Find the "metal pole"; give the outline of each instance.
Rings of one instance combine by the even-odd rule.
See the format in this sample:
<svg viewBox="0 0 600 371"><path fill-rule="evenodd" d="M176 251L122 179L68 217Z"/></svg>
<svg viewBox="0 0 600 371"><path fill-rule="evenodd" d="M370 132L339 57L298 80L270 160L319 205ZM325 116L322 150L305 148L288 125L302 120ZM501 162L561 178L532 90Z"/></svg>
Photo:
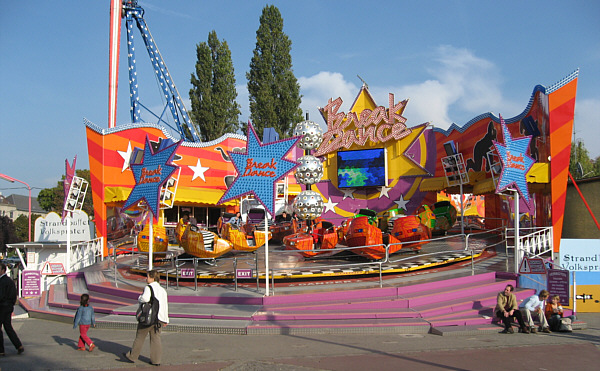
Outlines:
<svg viewBox="0 0 600 371"><path fill-rule="evenodd" d="M505 251L506 258L505 261L506 265L505 269L507 273L509 270L509 263L508 246L508 242L507 240L508 236L507 232L507 228L505 226L504 233Z"/></svg>
<svg viewBox="0 0 600 371"><path fill-rule="evenodd" d="M269 242L268 233L268 225L267 212L265 209L265 220L264 218L265 224L265 272L266 278L265 276L266 290L265 295L269 297L269 261L268 246L269 248L268 240Z"/></svg>
<svg viewBox="0 0 600 371"><path fill-rule="evenodd" d="M514 258L515 260L514 273L518 273L521 257L520 258L521 253L519 245L520 245L519 216L520 213L519 208L519 195L517 190L514 190L514 209L515 217L514 215L515 245L515 249Z"/></svg>
<svg viewBox="0 0 600 371"><path fill-rule="evenodd" d="M71 213L67 212L66 220L67 236L67 240L66 265L67 265L66 269L66 273L70 273L70 269L71 265L70 261L71 249L70 226L71 228Z"/></svg>
<svg viewBox="0 0 600 371"><path fill-rule="evenodd" d="M577 301L576 294L576 273L577 272L573 271L573 296L572 294L573 300L573 314L576 315L577 311L576 307L577 307L576 303L577 305L576 299Z"/></svg>
<svg viewBox="0 0 600 371"><path fill-rule="evenodd" d="M31 187L27 184L23 182L27 186L29 195L28 196L28 237L30 243L32 241L31 236L31 192Z"/></svg>
<svg viewBox="0 0 600 371"><path fill-rule="evenodd" d="M194 272L195 292L198 288L197 271L197 258L193 258Z"/></svg>
<svg viewBox="0 0 600 371"><path fill-rule="evenodd" d="M152 270L153 266L153 215L154 214L150 213L149 224L149 255L148 270Z"/></svg>
<svg viewBox="0 0 600 371"><path fill-rule="evenodd" d="M28 241L30 242L32 241L31 236L31 187L25 182L15 178L0 173L0 178L2 178L6 180L14 183L15 181L23 184L27 187L29 196L28 197Z"/></svg>
<svg viewBox="0 0 600 371"><path fill-rule="evenodd" d="M270 272L271 274L271 283L273 288L272 293L273 297L275 293L274 284L274 273Z"/></svg>
<svg viewBox="0 0 600 371"><path fill-rule="evenodd" d="M462 178L461 176L460 185L460 195L461 215L461 234L465 235L464 234L464 202L463 183Z"/></svg>
<svg viewBox="0 0 600 371"><path fill-rule="evenodd" d="M470 250L471 254L471 274L473 277L474 273L474 260L473 251L472 249Z"/></svg>
<svg viewBox="0 0 600 371"><path fill-rule="evenodd" d="M237 257L234 257L234 274L235 290L237 293L238 289L237 272Z"/></svg>
<svg viewBox="0 0 600 371"><path fill-rule="evenodd" d="M256 277L257 291L259 291L259 269L258 256L257 251L254 251L253 254L254 254L255 266Z"/></svg>

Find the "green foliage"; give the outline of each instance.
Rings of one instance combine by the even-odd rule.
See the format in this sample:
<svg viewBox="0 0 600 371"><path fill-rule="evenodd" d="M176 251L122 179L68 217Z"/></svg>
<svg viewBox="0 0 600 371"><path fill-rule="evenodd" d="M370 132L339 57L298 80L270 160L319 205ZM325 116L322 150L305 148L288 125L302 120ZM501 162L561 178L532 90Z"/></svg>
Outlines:
<svg viewBox="0 0 600 371"><path fill-rule="evenodd" d="M260 24L256 34L257 41L250 64L250 69L247 73L249 98L250 118L252 123L256 130L258 135L262 137L264 127L274 127L282 139L291 136L295 124L303 120L301 107L300 87L293 73L291 55L291 42L288 37L283 31L283 20L280 12L277 7L271 5L265 7L260 18Z"/></svg>
<svg viewBox="0 0 600 371"><path fill-rule="evenodd" d="M600 176L600 156L594 160L590 159L588 150L585 147L582 141L575 142L577 143L572 143L570 160L569 171L576 180L592 177Z"/></svg>
<svg viewBox="0 0 600 371"><path fill-rule="evenodd" d="M240 128L239 118L240 112L240 105L236 102L237 94L235 87L236 83L231 55L227 42L218 40L216 32L212 30L208 36L208 43L202 42L196 46L197 60L195 67L195 74L190 75L192 87L189 91L192 110L190 114L197 131L204 142L216 139L226 133L237 132Z"/></svg>
<svg viewBox="0 0 600 371"><path fill-rule="evenodd" d="M62 214L64 199L64 188L63 183L66 176L62 176L61 180L57 182L57 187L42 189L39 193L37 198L40 206L43 209L49 212L55 212L60 215ZM84 170L76 170L76 175L88 181L89 184L82 209L84 211L93 219L93 209L92 194L90 180L90 171L86 169Z"/></svg>
<svg viewBox="0 0 600 371"><path fill-rule="evenodd" d="M60 183L56 187L43 189L38 193L37 199L39 204L41 208L48 212L54 211L58 213L63 207L64 196L64 192L62 182L58 182Z"/></svg>
<svg viewBox="0 0 600 371"><path fill-rule="evenodd" d="M7 216L0 216L0 250L4 255L6 252L7 246L5 245L18 242L15 230L15 226L12 220Z"/></svg>
<svg viewBox="0 0 600 371"><path fill-rule="evenodd" d="M15 231L18 242L24 242L28 241L29 236L28 232L28 228L29 222L27 216L22 214L14 221ZM31 219L31 233L32 239L34 238L35 228L35 221L42 215L36 214L32 214Z"/></svg>

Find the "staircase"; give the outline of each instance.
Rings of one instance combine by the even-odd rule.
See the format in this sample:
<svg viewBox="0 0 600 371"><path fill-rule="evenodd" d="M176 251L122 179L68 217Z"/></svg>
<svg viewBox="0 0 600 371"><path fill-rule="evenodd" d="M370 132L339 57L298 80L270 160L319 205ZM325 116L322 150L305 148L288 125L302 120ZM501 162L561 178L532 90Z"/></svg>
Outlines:
<svg viewBox="0 0 600 371"><path fill-rule="evenodd" d="M435 334L446 336L491 332L498 332L502 328L494 323L493 314L497 294L508 284L516 285L515 276L492 272L481 274L403 286L353 290L301 293L264 297L259 293L239 293L219 288L204 288L198 292L184 286L176 290L168 288L169 300L170 323L165 331L231 334L303 334L326 333L376 333ZM89 293L91 305L95 308L97 326L107 328L134 329L137 325L135 318L138 297L142 292L144 283L116 285L107 279L102 271L87 271L68 274L66 284L55 284L39 298L21 299L21 304L28 312L30 317L62 321L71 323L82 293ZM535 293L533 289L517 289L515 293L519 301ZM576 321L573 325L574 329L585 328L585 323Z"/></svg>

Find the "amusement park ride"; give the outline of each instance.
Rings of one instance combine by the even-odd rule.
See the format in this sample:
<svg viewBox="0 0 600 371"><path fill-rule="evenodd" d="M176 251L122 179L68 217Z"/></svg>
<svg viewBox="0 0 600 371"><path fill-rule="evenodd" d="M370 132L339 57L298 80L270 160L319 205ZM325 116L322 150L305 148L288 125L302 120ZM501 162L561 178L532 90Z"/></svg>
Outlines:
<svg viewBox="0 0 600 371"><path fill-rule="evenodd" d="M177 227L177 241L187 254L201 258L216 258L234 250L252 252L265 245L265 240L275 234L278 240L282 241L288 250L299 249L302 255L309 257L319 255L336 248L339 236L351 246L372 245L379 243L378 253L367 252L374 247L356 251L360 254L372 259L379 259L383 256L382 231L368 223L362 229L358 227L363 219L360 216L349 220L351 228L339 229L329 222L322 220L314 213L302 213L310 226L298 219L270 225L268 237L260 227L262 217L252 217L252 211L264 214L264 210L259 208L250 210L246 217L246 222L239 228L220 220L223 227L218 230L219 234L191 224L187 224L181 219ZM135 0L129 0L122 3L121 15L126 24L130 102L130 111L132 123L142 123L142 108L156 119L156 125L166 125L182 140L188 142L200 142L197 134L161 54L144 18L144 11ZM160 114L154 113L140 101L137 72L134 26L139 30L166 104ZM147 223L137 236L137 248L143 252L166 252L169 241L165 227L160 225L149 228L152 223ZM309 121L300 124L297 135L306 136L303 148L306 154L299 161L310 167L321 161L310 155L308 151L316 149L322 139L322 134L319 126ZM160 206L162 210L172 207L179 178L177 173L162 189ZM311 177L311 171L305 171L303 175L296 174L296 179L309 187L321 178ZM391 238L396 246L394 251L400 250L403 239L397 237L403 232L393 232ZM310 203L322 204L319 194L309 194ZM139 149L132 154L131 164L139 163ZM168 145L173 141L165 140L160 143L156 150ZM164 115L169 112L175 124L171 125ZM413 226L419 229L428 228L420 224ZM364 235L363 239L353 236L357 233ZM432 233L423 233L422 237L429 237ZM371 221L377 223L377 218L372 216ZM412 217L397 220L414 220ZM344 234L345 229L349 234L348 239ZM117 99L115 94L110 100ZM138 207L145 208L142 203Z"/></svg>
<svg viewBox="0 0 600 371"><path fill-rule="evenodd" d="M305 258L337 254L346 246L355 254L370 260L382 260L399 251L419 252L435 234L446 234L459 221L464 235L464 214L458 220L457 209L447 200L438 201L436 192L460 193L462 203L464 193L484 195L486 220L481 226L491 230L520 212L511 206L502 192L511 191L517 205L525 198L528 212L535 215L539 227L561 222L564 190L559 185L568 162L554 156L570 146L564 138L557 138L556 128L572 126L571 104L574 100L577 72L549 90L537 85L528 105L522 113L505 121L489 113L476 117L461 128L454 126L447 130L433 129L427 123L409 128L402 114L408 101L395 102L393 93L389 95L389 107L378 106L364 84L348 113L339 112L341 98L330 100L321 111L328 126L325 133L317 123L307 120L295 125L296 146L279 159L295 164L293 169L278 175L269 185L273 203L261 199L256 188L238 192L237 198L227 197L243 175L237 159L252 154L250 124L247 136L229 134L210 142L201 142L163 59L144 19L144 11L135 0L111 0L111 55L109 97L109 129L105 131L86 121L91 172L102 175L91 180L99 235L109 236L111 220L126 218L138 209L148 210L148 198L130 200L140 186L140 179L132 179L130 172L174 145L178 146L171 159L163 163L178 170L158 182L159 205L150 217L159 223L153 232L145 216L137 218L137 246L141 251L166 250L170 242L177 242L189 255L206 259L218 258L233 251L252 252L268 245L270 239L280 241L286 250L295 251ZM162 112L154 113L140 101L134 39L134 25L140 32L165 102ZM131 123L117 127L115 121L120 23L122 18L126 19ZM244 223L239 226L227 222L237 210L243 213ZM536 151L535 164L526 152L531 140ZM276 147L286 140L258 144L260 148ZM448 143L460 143L461 151L448 152ZM282 210L295 216L290 220L277 220ZM270 161L262 159L251 159L264 169ZM150 114L152 123L142 120L142 110ZM554 232L554 243L559 240L560 233ZM490 162L490 156L503 160ZM550 203L555 210L547 213ZM249 198L257 203L243 203ZM530 198L528 182L533 190Z"/></svg>

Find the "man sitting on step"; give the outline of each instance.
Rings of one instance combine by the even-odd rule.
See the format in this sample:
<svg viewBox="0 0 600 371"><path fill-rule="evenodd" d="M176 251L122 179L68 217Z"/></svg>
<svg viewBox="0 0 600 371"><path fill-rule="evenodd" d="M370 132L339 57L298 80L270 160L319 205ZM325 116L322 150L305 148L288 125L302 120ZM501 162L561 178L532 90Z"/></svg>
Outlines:
<svg viewBox="0 0 600 371"><path fill-rule="evenodd" d="M537 333L533 319L531 315L535 315L539 318L540 326L540 331L547 333L551 333L547 320L544 313L545 301L549 297L549 292L546 290L541 290L538 295L533 295L528 298L522 302L520 306L520 310L525 318L530 328L531 333Z"/></svg>
<svg viewBox="0 0 600 371"><path fill-rule="evenodd" d="M502 333L514 334L512 327L512 318L516 318L519 324L521 333L529 333L529 330L523 320L521 313L518 308L516 297L513 292L515 287L509 284L505 288L503 292L498 293L497 300L497 304L495 309L495 313L498 318L501 319L504 325L504 330L500 332Z"/></svg>

